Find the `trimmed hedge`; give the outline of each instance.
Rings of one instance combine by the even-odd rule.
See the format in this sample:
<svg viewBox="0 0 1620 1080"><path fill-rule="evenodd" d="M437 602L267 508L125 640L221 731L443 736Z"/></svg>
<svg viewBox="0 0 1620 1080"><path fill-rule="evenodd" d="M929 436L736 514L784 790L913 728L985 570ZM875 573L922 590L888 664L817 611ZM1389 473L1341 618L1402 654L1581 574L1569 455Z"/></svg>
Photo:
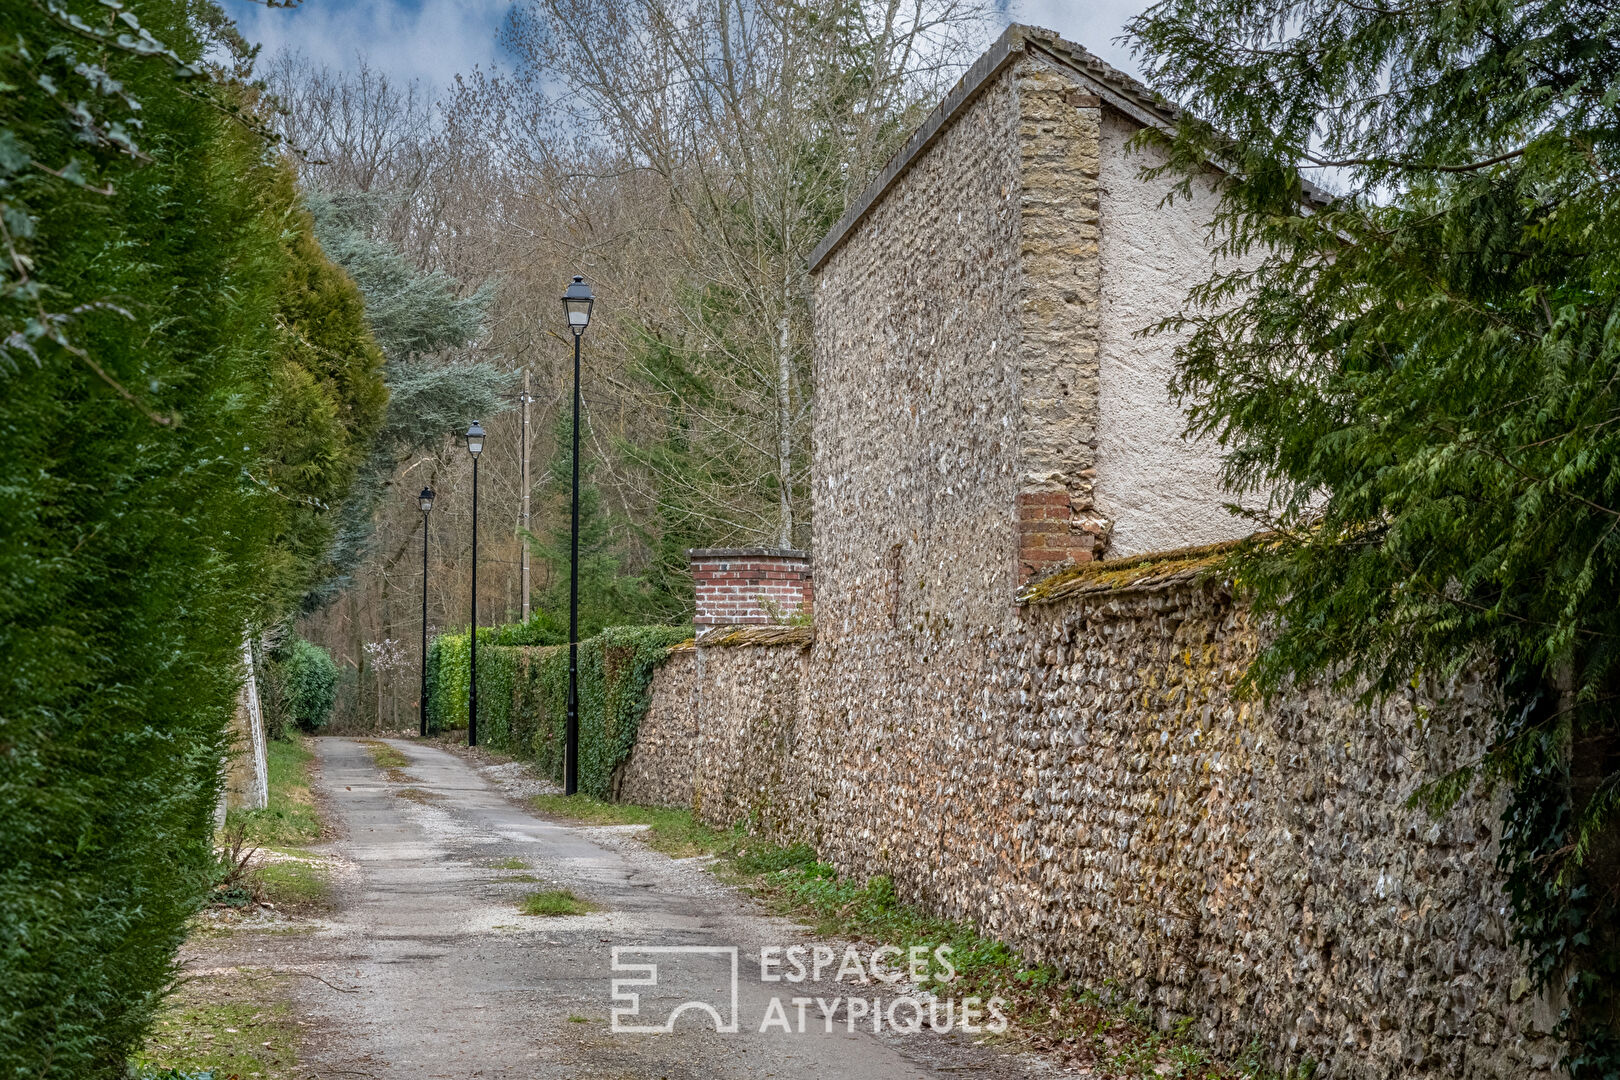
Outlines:
<svg viewBox="0 0 1620 1080"><path fill-rule="evenodd" d="M205 56L232 68L214 5L167 0L0 3L0 216L7 255L0 262L0 836L0 1079L122 1080L176 974L174 956L215 881L214 812L229 722L238 699L243 636L283 622L322 564L334 517L371 445L386 403L381 354L366 328L360 294L315 243L288 165L253 132L252 90L206 73Z"/></svg>
<svg viewBox="0 0 1620 1080"><path fill-rule="evenodd" d="M673 645L692 638L691 627L613 627L579 643L580 791L599 798L610 798L613 773L629 754L649 704L651 676ZM484 628L479 631L479 744L532 761L561 783L568 679L568 646L497 644L514 637L513 628ZM441 635L429 645L429 717L435 731L466 726L470 637L462 633Z"/></svg>
<svg viewBox="0 0 1620 1080"><path fill-rule="evenodd" d="M274 663L287 719L305 731L315 732L330 720L335 702L338 676L336 664L327 650L301 638L294 638L280 649Z"/></svg>

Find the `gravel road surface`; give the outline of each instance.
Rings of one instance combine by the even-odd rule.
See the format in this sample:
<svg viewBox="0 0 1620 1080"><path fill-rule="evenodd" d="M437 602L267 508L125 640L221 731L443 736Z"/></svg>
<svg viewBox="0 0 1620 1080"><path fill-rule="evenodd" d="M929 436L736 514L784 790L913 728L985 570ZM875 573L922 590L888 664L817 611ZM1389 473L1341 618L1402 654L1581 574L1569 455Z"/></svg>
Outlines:
<svg viewBox="0 0 1620 1080"><path fill-rule="evenodd" d="M312 934L287 934L251 947L246 961L311 976L293 980L295 1012L310 1034L301 1065L306 1076L472 1080L798 1078L878 1080L971 1076L1009 1080L1056 1074L1035 1058L1008 1053L965 1033L875 1031L870 1015L849 1018L848 997L878 998L884 1009L908 987L825 979L819 984L760 981L760 946L811 945L803 927L761 914L750 900L705 872L702 860L675 860L640 845L629 828L580 826L542 819L492 782L510 776L512 766L479 769L462 757L412 740L388 740L410 759L406 779L389 779L357 741L331 737L316 740L326 804L340 836L329 851L341 867L337 912ZM564 888L601 908L596 913L559 917L523 917L516 905L529 892ZM614 1032L611 1013L621 1008L620 1026L660 1027L685 1002L668 1033ZM648 977L647 966L657 968L657 984L622 985L616 1001L611 983ZM904 1002L894 1012L904 1028L915 1014ZM737 950L734 1010L731 950ZM509 860L522 860L524 869L496 868Z"/></svg>

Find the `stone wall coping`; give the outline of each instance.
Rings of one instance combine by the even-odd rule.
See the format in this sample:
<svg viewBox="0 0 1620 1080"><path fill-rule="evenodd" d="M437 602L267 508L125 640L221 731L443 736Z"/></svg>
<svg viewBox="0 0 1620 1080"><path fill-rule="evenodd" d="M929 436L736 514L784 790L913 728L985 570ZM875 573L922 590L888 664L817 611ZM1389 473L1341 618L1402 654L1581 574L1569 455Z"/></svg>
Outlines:
<svg viewBox="0 0 1620 1080"><path fill-rule="evenodd" d="M721 626L702 632L694 640L697 648L789 645L806 648L815 642L814 627L804 626Z"/></svg>
<svg viewBox="0 0 1620 1080"><path fill-rule="evenodd" d="M1111 66L1078 44L1065 39L1053 31L1014 22L970 68L809 256L809 270L814 273L919 157L931 146L954 118L966 108L1012 59L1033 45L1091 85L1101 99L1143 124L1169 130L1179 111L1139 81Z"/></svg>
<svg viewBox="0 0 1620 1080"><path fill-rule="evenodd" d="M1217 575L1222 557L1236 550L1250 538L1148 553L1066 567L1023 587L1017 594L1017 602L1024 605L1045 604L1078 597L1094 597L1100 594L1116 595L1160 590L1198 582Z"/></svg>
<svg viewBox="0 0 1620 1080"><path fill-rule="evenodd" d="M857 198L843 217L813 250L808 259L808 269L814 274L906 171L938 138L944 129L1023 48L1027 27L1013 23L968 70L939 105L929 115L863 193Z"/></svg>
<svg viewBox="0 0 1620 1080"><path fill-rule="evenodd" d="M689 549L686 553L689 559L744 558L770 557L802 561L809 561L810 555L808 551L798 549L768 548L727 548Z"/></svg>
<svg viewBox="0 0 1620 1080"><path fill-rule="evenodd" d="M808 270L813 274L826 262L908 169L937 140L946 126L971 103L1011 60L1026 51L1034 51L1064 68L1091 89L1103 102L1141 124L1171 133L1182 111L1137 79L1110 65L1081 46L1052 31L1031 25L1012 23L989 49L975 62L817 246L808 257ZM1331 196L1302 178L1302 189L1307 201L1319 205L1326 204ZM1232 170L1216 161L1210 164L1226 173Z"/></svg>

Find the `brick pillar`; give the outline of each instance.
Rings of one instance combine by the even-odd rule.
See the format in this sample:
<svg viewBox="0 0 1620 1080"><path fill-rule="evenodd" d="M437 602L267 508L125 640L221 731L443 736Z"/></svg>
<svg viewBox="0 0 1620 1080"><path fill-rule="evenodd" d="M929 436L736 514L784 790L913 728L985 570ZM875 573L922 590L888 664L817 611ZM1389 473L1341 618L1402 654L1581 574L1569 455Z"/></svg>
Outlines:
<svg viewBox="0 0 1620 1080"><path fill-rule="evenodd" d="M813 602L812 565L807 552L790 549L749 548L745 549L692 549L688 553L695 590L695 621L698 627L781 624L808 616Z"/></svg>
<svg viewBox="0 0 1620 1080"><path fill-rule="evenodd" d="M1017 496L1020 580L1025 582L1066 564L1084 563L1103 556L1109 524L1105 518L1089 513L1089 505L1075 506L1076 498L1066 489L1022 491ZM1083 496L1079 501L1090 503Z"/></svg>

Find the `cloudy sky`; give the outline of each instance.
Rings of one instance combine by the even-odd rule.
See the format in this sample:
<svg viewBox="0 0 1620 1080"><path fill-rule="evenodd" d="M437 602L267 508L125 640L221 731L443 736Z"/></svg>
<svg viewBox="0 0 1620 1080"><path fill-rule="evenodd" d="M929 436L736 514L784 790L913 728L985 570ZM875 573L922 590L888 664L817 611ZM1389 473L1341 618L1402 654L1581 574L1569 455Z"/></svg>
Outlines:
<svg viewBox="0 0 1620 1080"><path fill-rule="evenodd" d="M287 45L300 50L318 64L349 68L362 52L372 65L399 79L419 79L430 88L444 87L457 73L501 63L498 33L513 0L306 0L296 9L270 9L247 0L225 0L225 5L250 40L264 43L266 56ZM1013 18L1059 31L1117 66L1135 73L1128 55L1111 41L1120 34L1124 21L1147 6L1150 0L1012 0Z"/></svg>

